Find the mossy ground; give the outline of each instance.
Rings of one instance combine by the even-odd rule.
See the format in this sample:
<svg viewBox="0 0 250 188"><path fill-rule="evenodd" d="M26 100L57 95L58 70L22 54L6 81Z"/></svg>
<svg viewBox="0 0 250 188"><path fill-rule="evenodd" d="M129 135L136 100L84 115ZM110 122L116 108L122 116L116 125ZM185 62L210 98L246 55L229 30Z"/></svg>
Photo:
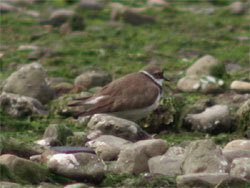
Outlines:
<svg viewBox="0 0 250 188"><path fill-rule="evenodd" d="M237 37L250 37L249 28L249 15L233 15L228 11L222 8L234 1L216 1L212 4L206 1L169 1L172 8L160 11L152 9L142 12L153 16L156 20L156 24L135 26L125 22L121 19L116 20L120 23L116 26L109 24L111 9L107 5L101 12L83 11L77 12L85 18L86 27L83 33L76 33L60 34L59 29L40 24L37 18L27 15L25 11L35 10L40 13L42 19L48 18L50 6L54 9L72 9L76 3L68 4L66 0L49 0L44 3L28 5L24 7L24 11L3 14L0 16L1 32L1 51L3 55L0 59L0 81L5 79L17 69L8 68L11 63L19 65L30 63L28 57L31 51L18 51L20 45L30 44L49 49L51 53L38 60L48 71L49 77L63 77L73 83L74 78L80 74L85 66L97 66L111 73L114 79L138 70L152 62L163 67L167 74L173 80L167 85L173 90L170 94L176 92L176 83L182 74L195 60L204 55L209 54L216 58L225 65L234 64L241 66L238 70L229 73L225 78L227 82L236 79L249 79L249 40L238 41ZM30 142L39 139L47 126L51 123L64 123L74 130L83 131L81 127L77 127L64 118L51 114L47 117L30 117L23 119L13 119L1 111L0 117L1 129L1 134L21 139ZM173 126L178 127L178 131L172 129L169 133L161 137L173 144L178 144L184 141L206 138L211 136L200 133L181 132L181 121L176 120ZM187 7L221 7L213 14L199 14L188 11L179 10ZM235 134L227 133L211 137L219 144L224 144L233 138L242 137L240 133ZM187 104L191 105L201 99L214 98L210 96L195 94L181 94ZM138 1L134 0L124 1L107 0L106 2L119 2L125 5L137 7L143 6L147 0ZM217 75L221 76L219 70Z"/></svg>

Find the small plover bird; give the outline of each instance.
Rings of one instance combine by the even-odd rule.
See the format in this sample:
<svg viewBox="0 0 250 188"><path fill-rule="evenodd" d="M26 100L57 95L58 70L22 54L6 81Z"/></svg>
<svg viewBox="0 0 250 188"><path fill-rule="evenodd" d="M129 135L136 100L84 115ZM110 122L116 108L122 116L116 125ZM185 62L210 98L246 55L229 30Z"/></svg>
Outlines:
<svg viewBox="0 0 250 188"><path fill-rule="evenodd" d="M87 98L76 98L73 103L67 105L73 107L77 107L79 111L78 117L85 116L90 116L90 115L103 113L115 116L134 121L141 119L145 117L154 110L158 107L162 94L162 85L163 81L170 81L164 77L163 71L160 67L152 66L147 66L141 70L141 71L129 74L114 81L105 86L98 92L92 96Z"/></svg>

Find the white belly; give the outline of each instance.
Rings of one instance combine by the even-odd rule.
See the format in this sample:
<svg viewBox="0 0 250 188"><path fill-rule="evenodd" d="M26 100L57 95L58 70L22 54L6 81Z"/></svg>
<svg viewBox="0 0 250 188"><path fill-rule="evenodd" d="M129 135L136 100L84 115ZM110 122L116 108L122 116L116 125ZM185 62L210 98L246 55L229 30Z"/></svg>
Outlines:
<svg viewBox="0 0 250 188"><path fill-rule="evenodd" d="M161 95L158 95L158 96L154 103L151 105L145 108L133 110L118 112L110 113L108 114L112 115L126 119L134 121L141 119L145 117L158 107L159 103L160 103Z"/></svg>

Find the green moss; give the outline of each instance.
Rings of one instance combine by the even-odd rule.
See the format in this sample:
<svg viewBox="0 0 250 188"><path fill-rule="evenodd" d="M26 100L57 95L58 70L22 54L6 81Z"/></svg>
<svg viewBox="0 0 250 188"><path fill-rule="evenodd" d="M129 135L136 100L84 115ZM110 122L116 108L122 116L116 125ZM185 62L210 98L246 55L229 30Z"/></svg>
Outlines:
<svg viewBox="0 0 250 188"><path fill-rule="evenodd" d="M12 181L17 182L22 184L29 183L27 180L24 180L14 174L15 173L11 171L6 165L2 164L0 164L0 180L3 181Z"/></svg>
<svg viewBox="0 0 250 188"><path fill-rule="evenodd" d="M167 177L159 175L139 174L141 175L136 176L125 174L120 175L109 173L108 173L106 177L103 181L100 186L102 187L105 186L117 187L122 186L128 186L132 188L141 187L146 187L144 188L150 187L159 188L163 186L171 187L175 187L175 179L170 177Z"/></svg>

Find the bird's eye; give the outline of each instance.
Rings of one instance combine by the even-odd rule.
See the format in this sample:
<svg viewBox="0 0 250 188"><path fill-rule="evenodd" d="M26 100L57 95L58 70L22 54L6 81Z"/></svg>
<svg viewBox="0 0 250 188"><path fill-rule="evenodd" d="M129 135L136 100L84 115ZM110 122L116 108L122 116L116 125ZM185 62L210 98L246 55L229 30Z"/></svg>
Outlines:
<svg viewBox="0 0 250 188"><path fill-rule="evenodd" d="M156 78L162 78L163 77L163 73L161 72L157 72L155 75Z"/></svg>

